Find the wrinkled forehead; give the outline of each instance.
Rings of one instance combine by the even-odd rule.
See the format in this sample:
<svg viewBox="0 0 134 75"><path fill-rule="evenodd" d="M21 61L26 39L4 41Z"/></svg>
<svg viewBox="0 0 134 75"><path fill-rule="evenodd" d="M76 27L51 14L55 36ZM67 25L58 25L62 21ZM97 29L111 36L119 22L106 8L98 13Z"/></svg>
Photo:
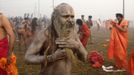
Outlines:
<svg viewBox="0 0 134 75"><path fill-rule="evenodd" d="M59 14L64 15L74 15L74 11L72 7L70 5L66 4L62 4L60 5L59 5L57 9L59 13Z"/></svg>

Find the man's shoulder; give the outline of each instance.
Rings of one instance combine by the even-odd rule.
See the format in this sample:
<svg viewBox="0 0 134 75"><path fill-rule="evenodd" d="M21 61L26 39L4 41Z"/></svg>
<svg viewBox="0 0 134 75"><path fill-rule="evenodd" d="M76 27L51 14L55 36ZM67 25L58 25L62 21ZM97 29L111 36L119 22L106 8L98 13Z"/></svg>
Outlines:
<svg viewBox="0 0 134 75"><path fill-rule="evenodd" d="M124 23L128 23L128 20L124 19L123 20Z"/></svg>
<svg viewBox="0 0 134 75"><path fill-rule="evenodd" d="M48 31L49 33L48 29L45 28L45 29L38 30L38 32L36 32L34 39L35 40L39 40L41 42L42 41L43 42L47 40L48 40L48 33L49 35Z"/></svg>
<svg viewBox="0 0 134 75"><path fill-rule="evenodd" d="M87 23L83 23L83 27L88 27L88 24Z"/></svg>
<svg viewBox="0 0 134 75"><path fill-rule="evenodd" d="M40 32L36 33L39 34L47 36L50 34L48 26L47 28L44 28L38 31Z"/></svg>
<svg viewBox="0 0 134 75"><path fill-rule="evenodd" d="M122 26L127 26L128 24L128 20L124 19L123 19L121 23Z"/></svg>
<svg viewBox="0 0 134 75"><path fill-rule="evenodd" d="M128 22L128 20L126 19L124 19L122 20Z"/></svg>

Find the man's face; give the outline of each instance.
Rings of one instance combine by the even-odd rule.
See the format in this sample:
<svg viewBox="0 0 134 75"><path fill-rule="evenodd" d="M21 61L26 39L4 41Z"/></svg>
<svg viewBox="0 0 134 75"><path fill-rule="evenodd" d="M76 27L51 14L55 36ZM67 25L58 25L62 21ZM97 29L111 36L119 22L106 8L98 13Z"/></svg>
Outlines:
<svg viewBox="0 0 134 75"><path fill-rule="evenodd" d="M74 29L75 23L74 16L74 12L72 8L72 7L67 4L62 4L60 5L56 8L54 12L55 12L54 17L55 15L55 18L53 22L54 22L54 26L56 31L59 36L63 34L62 33L66 32L64 33L69 34L70 34L73 29Z"/></svg>
<svg viewBox="0 0 134 75"><path fill-rule="evenodd" d="M122 18L118 16L116 17L119 22L120 20L121 22Z"/></svg>
<svg viewBox="0 0 134 75"><path fill-rule="evenodd" d="M60 20L62 27L61 25L61 29L65 27L66 28L73 28L74 26L75 21L74 18L74 13L72 9L67 8L67 10L66 8L63 12L62 11L60 16L59 19Z"/></svg>

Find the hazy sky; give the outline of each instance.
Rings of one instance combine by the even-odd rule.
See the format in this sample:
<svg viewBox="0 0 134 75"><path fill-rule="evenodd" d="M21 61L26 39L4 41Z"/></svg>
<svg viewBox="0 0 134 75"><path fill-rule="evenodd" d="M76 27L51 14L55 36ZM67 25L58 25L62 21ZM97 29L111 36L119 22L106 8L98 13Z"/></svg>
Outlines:
<svg viewBox="0 0 134 75"><path fill-rule="evenodd" d="M122 14L123 4L123 0L54 0L54 6L55 4L55 6L59 4L64 2L67 3L68 3L74 8L75 12L76 18L80 18L80 15L83 14L87 17L84 18L86 18L86 20L88 15L92 15L94 20L95 19L101 18L102 19L115 18L115 13L121 12ZM37 8L38 0L4 0L0 0L0 10L2 10L6 15L11 16L17 15L17 16L21 15L22 16L25 12L28 13L33 13L37 12ZM41 14L45 14L46 16L50 18L53 8L53 6L52 2L53 0L43 0L39 0L40 2L40 10ZM134 10L133 6L134 4L134 0L125 0L125 17L130 20L134 20Z"/></svg>

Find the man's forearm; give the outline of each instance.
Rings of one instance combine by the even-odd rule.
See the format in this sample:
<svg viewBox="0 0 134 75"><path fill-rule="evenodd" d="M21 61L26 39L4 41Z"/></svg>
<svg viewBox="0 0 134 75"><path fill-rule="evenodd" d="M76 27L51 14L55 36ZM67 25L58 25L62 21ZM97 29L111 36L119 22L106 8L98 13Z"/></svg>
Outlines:
<svg viewBox="0 0 134 75"><path fill-rule="evenodd" d="M53 55L41 55L43 56L39 55L34 55L26 54L25 57L26 62L30 64L30 63L33 64L38 64L48 62L46 63L53 62L56 60L53 58Z"/></svg>
<svg viewBox="0 0 134 75"><path fill-rule="evenodd" d="M14 34L11 36L9 36L9 51L10 49L12 53L14 46L15 42L15 38Z"/></svg>
<svg viewBox="0 0 134 75"><path fill-rule="evenodd" d="M27 63L32 64L39 64L44 62L48 60L44 57L46 56L33 55L25 55L25 59Z"/></svg>
<svg viewBox="0 0 134 75"><path fill-rule="evenodd" d="M124 32L128 30L127 29L120 26L116 25L116 28L119 29L119 30Z"/></svg>
<svg viewBox="0 0 134 75"><path fill-rule="evenodd" d="M79 49L79 51L83 57L86 62L87 59L87 54L88 54L84 47L80 46Z"/></svg>

